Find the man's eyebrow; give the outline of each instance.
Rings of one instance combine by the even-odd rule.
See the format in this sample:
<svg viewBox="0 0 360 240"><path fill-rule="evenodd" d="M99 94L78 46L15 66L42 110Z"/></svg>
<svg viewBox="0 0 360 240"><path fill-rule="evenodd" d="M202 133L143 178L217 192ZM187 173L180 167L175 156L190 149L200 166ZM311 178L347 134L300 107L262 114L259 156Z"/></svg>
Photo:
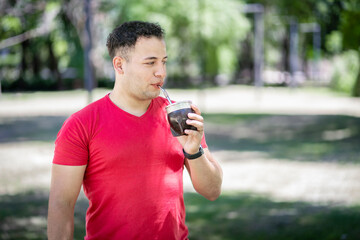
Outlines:
<svg viewBox="0 0 360 240"><path fill-rule="evenodd" d="M151 57L147 57L143 59L145 60L156 60L159 58L152 56ZM169 57L167 56L166 56L162 59L166 59Z"/></svg>

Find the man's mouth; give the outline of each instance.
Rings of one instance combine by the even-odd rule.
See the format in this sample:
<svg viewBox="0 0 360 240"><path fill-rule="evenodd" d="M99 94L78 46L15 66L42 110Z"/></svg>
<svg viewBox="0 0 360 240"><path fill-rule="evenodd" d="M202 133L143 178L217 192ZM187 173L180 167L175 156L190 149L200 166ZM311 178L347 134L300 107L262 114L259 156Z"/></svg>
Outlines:
<svg viewBox="0 0 360 240"><path fill-rule="evenodd" d="M156 84L152 84L153 86L159 89L161 88L163 84L157 83Z"/></svg>

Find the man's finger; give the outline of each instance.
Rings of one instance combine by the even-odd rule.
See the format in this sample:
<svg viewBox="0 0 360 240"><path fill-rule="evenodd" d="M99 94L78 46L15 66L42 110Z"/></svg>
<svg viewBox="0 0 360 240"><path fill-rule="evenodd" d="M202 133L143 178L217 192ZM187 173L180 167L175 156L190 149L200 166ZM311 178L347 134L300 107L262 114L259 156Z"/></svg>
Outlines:
<svg viewBox="0 0 360 240"><path fill-rule="evenodd" d="M191 103L191 107L195 112L196 114L201 115L201 111L200 110L196 105L192 104Z"/></svg>
<svg viewBox="0 0 360 240"><path fill-rule="evenodd" d="M201 132L202 130L203 132L204 126L203 122L202 122L195 120L188 119L186 122L188 125L191 125L197 128L197 130Z"/></svg>
<svg viewBox="0 0 360 240"><path fill-rule="evenodd" d="M194 113L188 113L188 118L194 120L196 120L202 122L204 121L204 119L201 115Z"/></svg>

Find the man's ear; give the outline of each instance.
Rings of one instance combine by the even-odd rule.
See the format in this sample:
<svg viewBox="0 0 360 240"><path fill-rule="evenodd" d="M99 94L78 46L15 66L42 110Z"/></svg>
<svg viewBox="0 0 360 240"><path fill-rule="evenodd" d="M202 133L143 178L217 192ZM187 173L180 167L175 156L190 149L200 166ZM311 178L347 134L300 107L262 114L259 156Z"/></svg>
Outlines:
<svg viewBox="0 0 360 240"><path fill-rule="evenodd" d="M120 73L118 74L122 74L124 73L123 68L123 64L125 60L121 57L119 56L115 56L113 59L113 65L115 72Z"/></svg>

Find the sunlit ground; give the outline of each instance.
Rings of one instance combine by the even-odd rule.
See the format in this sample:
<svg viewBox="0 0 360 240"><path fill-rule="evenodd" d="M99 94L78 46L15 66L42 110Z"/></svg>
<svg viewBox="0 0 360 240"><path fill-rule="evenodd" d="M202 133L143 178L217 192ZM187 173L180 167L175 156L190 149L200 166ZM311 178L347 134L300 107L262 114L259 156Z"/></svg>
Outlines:
<svg viewBox="0 0 360 240"><path fill-rule="evenodd" d="M199 91L168 90L174 100L190 99L202 109L206 122L206 134L208 145L223 167L224 173L223 195L216 202L210 202L194 193L186 173L184 187L186 191L187 220L191 239L360 239L360 100L334 95L330 92L320 92L312 90L264 89L260 92L253 89L232 86L224 88ZM51 162L53 151L53 142L60 127L68 115L86 105L87 99L86 93L81 91L20 94L4 94L0 100L0 239L46 239L46 221ZM75 210L75 239L83 239L84 229L84 219L87 202L82 194ZM109 91L100 89L94 92L93 98L98 99Z"/></svg>

